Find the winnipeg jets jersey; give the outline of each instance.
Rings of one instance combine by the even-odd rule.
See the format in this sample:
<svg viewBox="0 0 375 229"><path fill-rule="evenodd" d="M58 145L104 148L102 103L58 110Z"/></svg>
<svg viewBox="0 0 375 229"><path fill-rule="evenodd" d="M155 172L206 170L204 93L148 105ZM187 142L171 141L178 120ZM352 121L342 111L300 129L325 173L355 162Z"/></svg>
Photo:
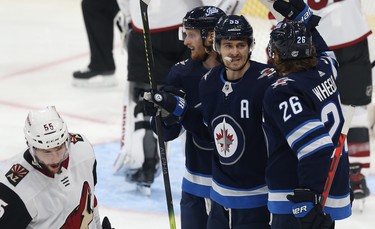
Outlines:
<svg viewBox="0 0 375 229"><path fill-rule="evenodd" d="M266 174L267 184L270 192L268 207L272 214L292 214L292 203L285 198L289 194L293 194L293 190L297 188L309 189L322 194L331 161L331 157L339 138L344 121L336 82L337 72L337 65L335 59L327 55L320 57L317 67L311 70L289 74L279 78L267 89L264 100L264 129L267 139L269 154L269 159ZM351 216L351 207L349 189L349 167L347 149L342 154L324 210L335 220Z"/></svg>
<svg viewBox="0 0 375 229"><path fill-rule="evenodd" d="M96 161L92 146L82 135L76 134L70 134L70 146L69 157L64 161L61 173L53 176L44 173L32 163L32 156L28 150L11 161L8 165L3 167L0 179L0 228L5 229L19 229L23 228L32 229L73 229L82 228L97 229L101 228L99 215L96 207L97 203L94 194L94 188L96 181Z"/></svg>
<svg viewBox="0 0 375 229"><path fill-rule="evenodd" d="M268 190L265 184L265 169L267 158L264 136L262 132L261 122L262 99L265 90L270 83L275 70L265 65L250 60L251 66L240 80L236 82L230 82L226 80L224 74L225 68L222 64L214 68L203 77L199 85L200 99L202 103L203 118L214 141L214 151L212 169L212 186L210 196L214 201L225 207L241 209L248 208L254 208L267 205L267 194ZM197 128L198 120L192 122L188 120L193 116L189 112L184 123L185 128Z"/></svg>
<svg viewBox="0 0 375 229"><path fill-rule="evenodd" d="M211 165L212 161L213 145L212 141L208 141L195 136L190 132L186 130L185 155L185 172L182 183L182 191L201 197L209 198L211 185ZM186 100L190 107L199 107L200 102L199 97L199 83L202 77L208 70L203 66L201 61L196 61L189 59L178 63L172 67L167 77L167 85L173 85L174 87L183 89L186 93ZM179 131L166 131L164 137L169 140L177 138L182 127L181 124L177 124L173 127L168 127L169 130L176 129L176 125Z"/></svg>

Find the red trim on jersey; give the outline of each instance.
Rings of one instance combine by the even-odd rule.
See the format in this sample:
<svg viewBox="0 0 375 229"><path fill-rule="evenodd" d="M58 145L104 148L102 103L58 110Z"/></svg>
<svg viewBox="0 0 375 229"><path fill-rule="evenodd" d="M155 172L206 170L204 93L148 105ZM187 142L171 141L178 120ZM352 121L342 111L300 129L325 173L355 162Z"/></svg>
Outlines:
<svg viewBox="0 0 375 229"><path fill-rule="evenodd" d="M94 206L95 208L98 204L98 202L96 196L94 194Z"/></svg>
<svg viewBox="0 0 375 229"><path fill-rule="evenodd" d="M178 28L182 26L182 24L178 24L180 25L171 26L162 28L154 29L150 29L150 33L155 33L169 31L180 29ZM141 33L143 32L143 29L141 28L136 27L133 23L132 21L131 23L132 29L133 29L138 32Z"/></svg>
<svg viewBox="0 0 375 229"><path fill-rule="evenodd" d="M343 44L332 46L328 47L332 50L334 50L347 47L350 46L351 46L360 42L367 38L371 33L372 35L372 31L370 31L368 32L362 36L354 40Z"/></svg>
<svg viewBox="0 0 375 229"><path fill-rule="evenodd" d="M45 175L49 177L54 178L54 174L51 174L43 169L33 165L35 169L36 168L39 171ZM69 162L69 155L62 163L62 168L63 166L66 170L67 169Z"/></svg>

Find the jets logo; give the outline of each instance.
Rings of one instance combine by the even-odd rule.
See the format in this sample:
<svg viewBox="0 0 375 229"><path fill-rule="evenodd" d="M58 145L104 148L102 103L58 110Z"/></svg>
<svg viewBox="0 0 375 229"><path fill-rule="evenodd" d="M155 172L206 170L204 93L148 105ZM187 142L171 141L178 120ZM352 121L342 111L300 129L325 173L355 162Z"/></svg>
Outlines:
<svg viewBox="0 0 375 229"><path fill-rule="evenodd" d="M273 89L280 85L282 86L287 85L290 80L291 82L295 81L287 77L282 77L284 78L277 79L275 83L272 84L272 87Z"/></svg>
<svg viewBox="0 0 375 229"><path fill-rule="evenodd" d="M5 175L9 182L14 186L15 186L27 175L29 171L21 165L19 164L14 164L11 169Z"/></svg>
<svg viewBox="0 0 375 229"><path fill-rule="evenodd" d="M265 77L269 78L273 77L273 76L276 72L277 71L273 68L266 68L260 72L260 76L257 78L260 79Z"/></svg>
<svg viewBox="0 0 375 229"><path fill-rule="evenodd" d="M218 147L223 156L227 156L227 154L231 153L230 150L229 150L232 145L234 141L234 134L232 134L230 133L232 128L228 128L225 124L225 118L221 129L220 127L218 133L215 133L216 137L215 141L216 139L218 146Z"/></svg>
<svg viewBox="0 0 375 229"><path fill-rule="evenodd" d="M220 163L224 165L230 165L235 163L239 160L242 155L244 151L244 136L243 132L241 128L235 120L231 117L227 115L221 115L216 118L212 121L212 125L214 128L214 137L216 150L219 156Z"/></svg>

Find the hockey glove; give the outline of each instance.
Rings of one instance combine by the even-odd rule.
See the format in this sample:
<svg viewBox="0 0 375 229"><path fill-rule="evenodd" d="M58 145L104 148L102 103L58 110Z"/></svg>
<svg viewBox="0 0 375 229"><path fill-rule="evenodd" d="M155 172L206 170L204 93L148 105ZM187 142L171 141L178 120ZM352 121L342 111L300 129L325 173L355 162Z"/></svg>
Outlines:
<svg viewBox="0 0 375 229"><path fill-rule="evenodd" d="M175 116L180 117L182 117L187 107L186 100L180 97L164 91L158 91L156 90L152 92L152 101L157 105Z"/></svg>
<svg viewBox="0 0 375 229"><path fill-rule="evenodd" d="M329 229L334 227L334 223L330 216L323 212L321 204L319 202L319 195L308 189L294 189L294 195L287 195L288 200L294 203L292 210L294 215L301 224L301 229Z"/></svg>
<svg viewBox="0 0 375 229"><path fill-rule="evenodd" d="M187 106L185 98L185 93L182 89L178 89L174 87L170 86L166 86L159 91L157 90L150 92L145 92L143 96L145 103L145 112L153 116L157 115L157 107L161 108L161 115L165 124L169 125L177 122L183 115L185 111ZM156 106L155 108L154 103Z"/></svg>
<svg viewBox="0 0 375 229"><path fill-rule="evenodd" d="M111 224L107 216L106 215L103 219L102 224L102 229L115 229L111 227Z"/></svg>
<svg viewBox="0 0 375 229"><path fill-rule="evenodd" d="M151 98L151 92L144 92L143 96L142 97L144 98L143 103L143 108L145 117L146 116L156 116L158 112L158 108L152 101L146 100L146 98Z"/></svg>
<svg viewBox="0 0 375 229"><path fill-rule="evenodd" d="M278 0L274 2L273 7L274 9L286 18L292 20L303 22L309 29L313 29L317 26L319 22L321 17L314 15L309 6L302 1L304 0L292 0L286 1L282 0Z"/></svg>

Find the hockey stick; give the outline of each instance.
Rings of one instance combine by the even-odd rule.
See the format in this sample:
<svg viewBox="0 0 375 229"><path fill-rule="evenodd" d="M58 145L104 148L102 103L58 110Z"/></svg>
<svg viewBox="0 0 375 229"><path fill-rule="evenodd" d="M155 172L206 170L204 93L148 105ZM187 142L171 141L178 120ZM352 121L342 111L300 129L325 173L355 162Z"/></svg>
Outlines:
<svg viewBox="0 0 375 229"><path fill-rule="evenodd" d="M340 158L340 156L344 147L348 131L349 131L350 126L352 118L354 114L355 108L354 106L349 106L347 111L346 111L344 124L341 131L338 143L333 153L330 167L327 178L325 182L325 183L322 195L320 202L323 208L324 208L330 190L332 185L336 170L338 166Z"/></svg>
<svg viewBox="0 0 375 229"><path fill-rule="evenodd" d="M168 168L166 150L164 139L161 128L161 117L159 112L155 118L156 126L156 132L157 132L161 163L165 190L168 211L170 226L171 229L176 229L175 216L173 206L173 202L170 184ZM143 26L143 35L146 54L146 58L148 71L148 75L151 89L152 91L157 90L157 87L155 79L153 76L154 68L154 61L152 51L150 32L149 28L148 11L148 5L151 0L140 0L141 13Z"/></svg>

